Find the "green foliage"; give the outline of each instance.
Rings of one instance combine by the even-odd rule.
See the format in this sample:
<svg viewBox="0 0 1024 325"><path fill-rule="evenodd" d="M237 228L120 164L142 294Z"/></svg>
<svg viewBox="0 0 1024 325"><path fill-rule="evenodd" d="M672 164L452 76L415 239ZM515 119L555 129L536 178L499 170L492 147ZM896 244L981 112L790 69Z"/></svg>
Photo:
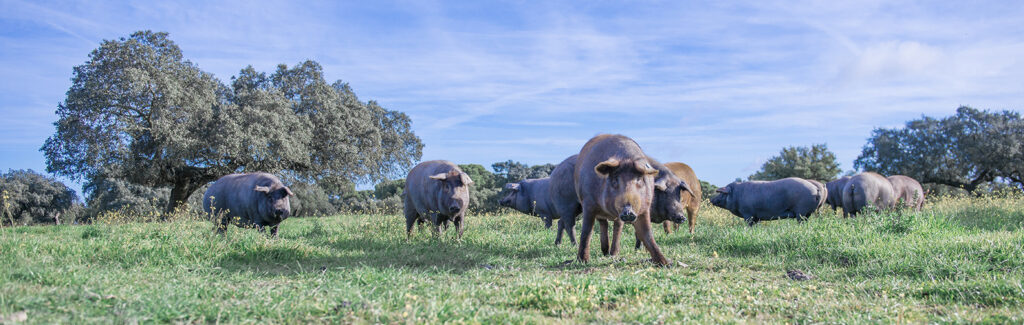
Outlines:
<svg viewBox="0 0 1024 325"><path fill-rule="evenodd" d="M403 194L405 185L405 178L385 181L380 183L376 184L374 188L374 197L378 199L382 199L394 196L400 196Z"/></svg>
<svg viewBox="0 0 1024 325"><path fill-rule="evenodd" d="M90 179L83 187L86 197L87 206L85 210L84 219L93 220L100 214L104 212L115 211L135 215L159 215L166 205L170 192L170 188L154 188L130 183L122 180L106 178Z"/></svg>
<svg viewBox="0 0 1024 325"><path fill-rule="evenodd" d="M752 180L775 180L790 177L796 177L820 181L824 183L833 179L841 172L835 154L828 149L826 144L815 144L810 147L788 147L781 150L778 156L772 157L763 165L759 171L749 177Z"/></svg>
<svg viewBox="0 0 1024 325"><path fill-rule="evenodd" d="M715 192L718 188L718 186L717 186L705 181L700 181L700 189L702 193L702 198L704 199L708 199L712 197L717 192Z"/></svg>
<svg viewBox="0 0 1024 325"><path fill-rule="evenodd" d="M504 209L498 205L503 188L507 181L504 177L490 172L484 166L477 164L463 164L458 166L471 177L474 183L470 188L470 202L469 207L471 212L476 213L493 213ZM512 166L519 171L519 165L526 166L522 164L510 161L505 163L497 163L493 165ZM529 170L529 167L522 167L522 170Z"/></svg>
<svg viewBox="0 0 1024 325"><path fill-rule="evenodd" d="M0 174L0 208L2 212L0 216L0 224L30 225L35 224L70 223L76 220L81 209L81 205L75 192L62 183L48 176L30 170L10 170L6 173Z"/></svg>
<svg viewBox="0 0 1024 325"><path fill-rule="evenodd" d="M280 238L272 239L251 229L229 228L225 236L213 235L209 222L184 220L139 224L98 224L74 227L6 227L0 230L0 316L25 310L33 323L218 323L559 323L567 321L593 323L1022 323L1024 312L1024 199L1019 194L963 199L938 197L918 213L881 213L846 219L827 211L801 224L791 220L767 222L749 228L725 210L704 206L696 233L654 234L664 253L675 263L670 267L652 267L645 251L623 247L618 256L602 257L595 237L589 265L570 263L577 247L550 245L554 233L535 220L515 215L468 216L462 241L453 239L450 228L440 239L419 230L407 241L401 215L355 215L288 219L281 226ZM814 277L802 282L786 277L789 270L799 270ZM631 243L633 227L625 226L622 237Z"/></svg>
<svg viewBox="0 0 1024 325"><path fill-rule="evenodd" d="M920 119L908 121L905 127L892 129L876 128L854 163L855 168L891 175L900 174L910 176L924 183L942 184L972 192L976 190L983 184L994 181L1005 180L1019 187L1024 186L1024 144L1024 122L1018 113L1011 111L994 112L962 106L958 108L955 115L939 119L924 116Z"/></svg>
<svg viewBox="0 0 1024 325"><path fill-rule="evenodd" d="M335 200L333 203L337 210L347 213L376 214L402 214L404 201L400 195L397 195L384 198L374 198L374 190L366 190L362 191L357 191L347 194L339 199Z"/></svg>
<svg viewBox="0 0 1024 325"><path fill-rule="evenodd" d="M543 165L535 165L530 167L530 172L527 179L531 179L544 178L550 176L551 172L557 167L555 164L548 163Z"/></svg>
<svg viewBox="0 0 1024 325"><path fill-rule="evenodd" d="M289 199L291 207L291 216L297 217L320 216L336 215L337 210L331 202L330 198L326 192L320 187L315 184L310 184L299 182L288 185L290 190L295 194Z"/></svg>
<svg viewBox="0 0 1024 325"><path fill-rule="evenodd" d="M512 160L492 164L492 168L495 172L494 174L497 178L496 187L500 187L508 183L518 182L525 179L532 179L548 177L557 165L551 163L540 165L529 166L523 163L517 162Z"/></svg>
<svg viewBox="0 0 1024 325"><path fill-rule="evenodd" d="M361 102L349 86L341 81L330 83L324 80L322 67L314 61L306 61L290 68L281 64L271 76L245 67L227 86L183 57L181 50L163 33L141 31L126 38L105 41L91 53L87 63L74 68L71 87L64 102L57 107L57 132L47 140L41 149L46 157L49 171L75 179L120 179L139 185L171 188L165 212L174 211L199 188L223 175L238 171L288 172L308 183L316 183L329 192L337 193L357 182L381 180L403 174L421 155L422 145L411 129L411 120L403 113L385 109L375 102Z"/></svg>
<svg viewBox="0 0 1024 325"><path fill-rule="evenodd" d="M492 168L496 177L498 178L498 182L502 186L507 183L516 182L526 179L530 176L531 170L528 165L511 160L503 162L499 162L492 164Z"/></svg>
<svg viewBox="0 0 1024 325"><path fill-rule="evenodd" d="M459 167L461 169L473 180L474 184L473 183L474 188L491 188L498 187L498 182L497 178L498 176L488 171L484 166L477 164L460 164Z"/></svg>

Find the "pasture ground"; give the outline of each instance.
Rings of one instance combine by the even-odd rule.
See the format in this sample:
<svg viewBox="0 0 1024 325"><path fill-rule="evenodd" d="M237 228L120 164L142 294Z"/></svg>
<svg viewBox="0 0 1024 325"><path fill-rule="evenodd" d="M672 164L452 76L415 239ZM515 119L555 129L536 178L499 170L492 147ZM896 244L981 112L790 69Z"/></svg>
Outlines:
<svg viewBox="0 0 1024 325"><path fill-rule="evenodd" d="M1024 323L1024 198L1014 197L933 200L919 213L886 213L845 220L824 209L803 225L791 220L765 222L751 228L721 209L703 206L696 233L657 231L656 240L674 264L667 268L652 267L645 250L634 251L632 227L626 227L620 256L602 257L596 235L590 264L564 263L575 258L575 246L552 246L554 231L543 228L539 219L519 214L469 217L464 239L454 240L454 229L435 239L424 229L406 241L403 217L392 215L344 215L322 218L295 218L283 222L279 239L269 239L253 230L232 227L224 237L213 234L211 223L193 220L167 222L2 228L0 236L0 322L25 316L28 323L215 323L428 323L697 322L845 323L956 322ZM798 270L813 277L802 282L786 277L789 270Z"/></svg>

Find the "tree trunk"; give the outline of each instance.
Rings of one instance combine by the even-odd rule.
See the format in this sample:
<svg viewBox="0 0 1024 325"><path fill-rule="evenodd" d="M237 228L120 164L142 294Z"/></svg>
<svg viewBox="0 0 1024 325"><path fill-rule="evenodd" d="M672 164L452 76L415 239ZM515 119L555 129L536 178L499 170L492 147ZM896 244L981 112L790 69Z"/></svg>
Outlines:
<svg viewBox="0 0 1024 325"><path fill-rule="evenodd" d="M187 203L188 200L192 193L205 184L206 182L200 179L194 179L186 178L176 182L172 188L169 201L164 211L164 217L165 219L171 215L180 208Z"/></svg>
<svg viewBox="0 0 1024 325"><path fill-rule="evenodd" d="M168 203L165 208L163 218L166 219L186 204L191 194L207 183L217 179L221 175L216 170L209 168L187 167L169 168L166 170L170 175L166 175L173 184Z"/></svg>

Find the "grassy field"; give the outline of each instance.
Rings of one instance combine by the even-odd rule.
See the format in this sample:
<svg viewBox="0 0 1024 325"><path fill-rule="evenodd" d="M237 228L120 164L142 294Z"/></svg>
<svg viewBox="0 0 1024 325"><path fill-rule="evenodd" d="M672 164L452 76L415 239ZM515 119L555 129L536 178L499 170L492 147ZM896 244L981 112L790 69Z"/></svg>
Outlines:
<svg viewBox="0 0 1024 325"><path fill-rule="evenodd" d="M651 266L646 252L632 249L632 229L627 225L621 255L602 258L595 238L591 264L564 263L575 258L575 246L553 247L553 230L544 229L539 219L522 215L470 216L463 240L453 239L454 228L441 238L434 238L424 229L407 242L402 217L391 215L343 215L326 218L290 219L282 223L280 239L269 239L252 230L233 228L223 237L213 234L209 223L199 221L3 228L0 238L0 322L26 316L29 323L221 322L232 323L393 323L456 322L460 323L663 322L881 323L906 322L963 322L1024 323L1024 316L1024 198L941 199L929 203L921 213L871 215L855 219L841 219L828 210L801 225L792 220L764 222L750 229L721 209L704 206L695 234L657 232L656 240L674 264L667 269ZM800 270L813 278L801 282L787 277L788 270Z"/></svg>

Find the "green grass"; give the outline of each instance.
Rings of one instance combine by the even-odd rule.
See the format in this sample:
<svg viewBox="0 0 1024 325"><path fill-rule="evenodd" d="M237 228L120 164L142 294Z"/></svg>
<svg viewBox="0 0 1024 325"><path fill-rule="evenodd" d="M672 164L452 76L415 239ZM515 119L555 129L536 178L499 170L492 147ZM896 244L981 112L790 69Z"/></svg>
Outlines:
<svg viewBox="0 0 1024 325"><path fill-rule="evenodd" d="M401 216L366 215L286 220L282 225L279 239L269 239L250 229L231 228L224 237L213 234L211 224L199 221L100 225L3 228L0 236L0 318L25 310L30 323L218 322L237 323L388 323L457 322L461 323L664 322L880 323L903 322L965 322L1022 323L1024 314L1024 198L940 199L929 203L923 212L878 214L846 220L825 211L802 225L790 220L764 222L750 229L721 209L704 206L696 234L657 232L656 239L674 266L665 269L650 265L646 251L634 251L632 229L627 225L620 256L602 257L595 237L590 264L563 263L575 258L575 246L552 246L554 232L543 228L539 219L522 215L470 216L463 241L453 239L454 228L441 238L432 238L424 228L407 242ZM814 276L810 281L794 281L785 276L793 268Z"/></svg>

